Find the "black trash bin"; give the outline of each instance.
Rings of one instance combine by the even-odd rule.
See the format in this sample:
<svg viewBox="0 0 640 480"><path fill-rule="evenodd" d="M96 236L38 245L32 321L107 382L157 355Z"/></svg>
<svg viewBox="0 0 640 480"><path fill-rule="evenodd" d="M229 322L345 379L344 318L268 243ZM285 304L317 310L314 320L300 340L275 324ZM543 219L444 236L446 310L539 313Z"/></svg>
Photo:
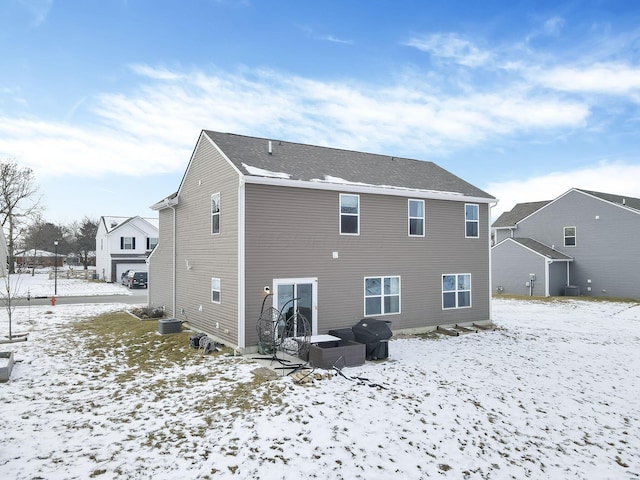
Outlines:
<svg viewBox="0 0 640 480"><path fill-rule="evenodd" d="M389 324L385 321L368 318L364 318L356 325L352 327L352 329L356 342L363 343L366 345L366 359L371 360L384 359L388 357L388 341L392 334Z"/></svg>

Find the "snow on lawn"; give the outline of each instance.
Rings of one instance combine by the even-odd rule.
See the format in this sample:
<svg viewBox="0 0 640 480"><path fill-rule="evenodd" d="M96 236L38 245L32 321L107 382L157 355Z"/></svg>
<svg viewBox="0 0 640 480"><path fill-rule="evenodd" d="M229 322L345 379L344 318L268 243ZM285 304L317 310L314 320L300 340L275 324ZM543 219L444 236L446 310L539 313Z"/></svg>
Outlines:
<svg viewBox="0 0 640 480"><path fill-rule="evenodd" d="M9 383L0 384L2 427L0 466L1 478L26 479L134 478L138 479L213 478L308 479L444 478L453 479L629 479L640 478L640 304L575 300L551 302L495 299L493 314L498 330L453 337L391 339L388 359L342 370L349 379L337 376L306 386L296 385L288 375L269 380L251 375L258 365L250 356L203 356L185 346L181 363L166 362L150 372L140 370L131 376L119 344L105 344L103 354L90 356L84 347L85 339L69 337L69 323L126 305L34 307L15 312L20 319L15 331L29 330L29 341L0 346L15 351L16 363ZM167 342L173 336L153 333L152 338ZM6 331L6 318L0 316L0 332Z"/></svg>
<svg viewBox="0 0 640 480"><path fill-rule="evenodd" d="M29 294L32 297L49 297L53 296L57 286L57 296L82 296L105 295L131 295L131 292L124 286L117 283L108 283L101 281L86 280L79 278L66 278L66 269L59 269L57 280L49 275L49 269L43 270L36 270L35 276L28 273L13 274L9 276L10 280L10 291L12 296L17 297L25 297ZM2 285L3 295L6 296L6 278L0 278Z"/></svg>

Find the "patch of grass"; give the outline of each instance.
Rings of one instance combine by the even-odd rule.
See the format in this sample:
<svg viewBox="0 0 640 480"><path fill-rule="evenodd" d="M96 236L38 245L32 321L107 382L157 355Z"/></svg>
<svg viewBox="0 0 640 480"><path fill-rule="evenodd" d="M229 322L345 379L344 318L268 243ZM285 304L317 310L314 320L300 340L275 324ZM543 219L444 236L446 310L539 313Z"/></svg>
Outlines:
<svg viewBox="0 0 640 480"><path fill-rule="evenodd" d="M218 381L224 380L224 388L213 390L192 406L192 412L206 417L210 412L225 408L232 412L240 413L265 408L284 407L281 394L287 385L269 381L256 374L250 381L236 381L229 373L230 362L243 362L242 357L232 357L233 351L227 348L203 356L201 352L189 346L190 331L162 335L158 333L157 322L141 321L124 311L107 313L93 318L71 323L67 326L71 331L67 336L66 348L79 352L97 361L87 363L85 367L89 377L107 378L120 387L112 392L112 400L118 400L128 395L140 396L152 392L152 401L158 401L176 393L190 389L193 385L204 384L214 378ZM156 375L161 371L169 369L181 370L184 366L198 364L207 361L207 369L202 372L194 372L170 378ZM147 438L147 444L152 446L161 445L157 438ZM132 408L132 415L137 415L141 408ZM134 405L141 406L138 400Z"/></svg>

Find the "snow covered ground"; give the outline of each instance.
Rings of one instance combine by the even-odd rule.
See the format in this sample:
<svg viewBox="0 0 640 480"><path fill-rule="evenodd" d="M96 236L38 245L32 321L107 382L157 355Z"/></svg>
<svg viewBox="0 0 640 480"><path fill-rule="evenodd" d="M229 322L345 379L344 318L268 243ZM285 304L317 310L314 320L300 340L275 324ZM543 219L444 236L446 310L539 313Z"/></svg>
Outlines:
<svg viewBox="0 0 640 480"><path fill-rule="evenodd" d="M125 384L115 381L114 361L125 374L122 349L117 345L104 344L104 355L87 355L81 339L69 338L69 324L105 311L129 307L125 305L64 305L16 310L14 331L29 331L29 341L0 346L13 351L17 360L9 383L0 384L0 478L15 479L174 479L178 478L341 479L636 479L640 472L640 304L573 300L546 302L495 299L493 315L498 330L453 337L391 339L388 359L343 370L349 379L338 376L317 381L311 386L296 385L289 376L260 380L251 373L259 366L250 356L200 356L185 346L183 363L169 363L153 372L131 375ZM185 388L181 378L197 374L201 380ZM0 334L7 331L6 312L0 313Z"/></svg>
<svg viewBox="0 0 640 480"><path fill-rule="evenodd" d="M57 296L81 296L104 295L131 295L131 292L125 286L115 283L108 283L100 281L88 281L81 279L66 278L66 269L61 268L58 272L57 285ZM26 297L28 293L31 297L42 296L50 297L54 295L56 279L50 277L48 268L42 270L36 270L35 276L29 273L13 274L9 276L10 284L9 286L12 296ZM6 291L7 281L6 277L1 277L0 282L4 296Z"/></svg>

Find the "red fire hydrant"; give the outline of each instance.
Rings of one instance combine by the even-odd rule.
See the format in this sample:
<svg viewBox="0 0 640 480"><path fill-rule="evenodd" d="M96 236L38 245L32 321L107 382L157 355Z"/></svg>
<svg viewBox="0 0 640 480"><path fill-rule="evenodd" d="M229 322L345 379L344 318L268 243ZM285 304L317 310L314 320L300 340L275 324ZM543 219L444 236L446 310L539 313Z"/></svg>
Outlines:
<svg viewBox="0 0 640 480"><path fill-rule="evenodd" d="M56 300L55 296L52 296L50 300L51 306L55 306L56 304Z"/></svg>

